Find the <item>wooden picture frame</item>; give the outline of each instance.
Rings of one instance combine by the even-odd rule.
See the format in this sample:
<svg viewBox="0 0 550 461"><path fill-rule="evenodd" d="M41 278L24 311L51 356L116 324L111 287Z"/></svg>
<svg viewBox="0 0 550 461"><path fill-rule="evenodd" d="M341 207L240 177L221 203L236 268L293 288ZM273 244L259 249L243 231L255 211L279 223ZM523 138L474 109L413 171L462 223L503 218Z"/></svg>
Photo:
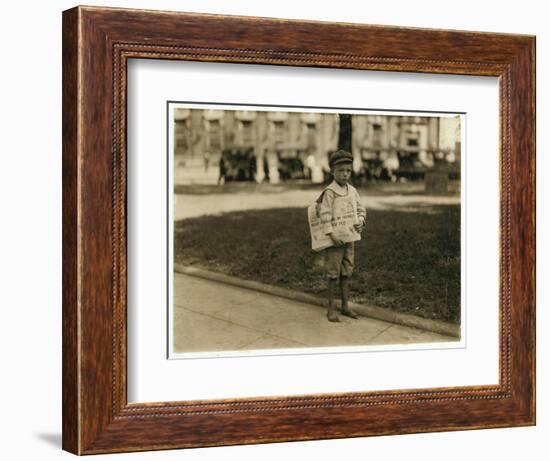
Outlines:
<svg viewBox="0 0 550 461"><path fill-rule="evenodd" d="M347 24L87 7L76 7L63 13L63 449L78 454L86 454L347 437L531 425L535 424L535 38L531 36ZM499 384L495 385L285 397L128 404L126 396L126 158L126 63L133 58L265 64L499 77L500 92L500 281Z"/></svg>

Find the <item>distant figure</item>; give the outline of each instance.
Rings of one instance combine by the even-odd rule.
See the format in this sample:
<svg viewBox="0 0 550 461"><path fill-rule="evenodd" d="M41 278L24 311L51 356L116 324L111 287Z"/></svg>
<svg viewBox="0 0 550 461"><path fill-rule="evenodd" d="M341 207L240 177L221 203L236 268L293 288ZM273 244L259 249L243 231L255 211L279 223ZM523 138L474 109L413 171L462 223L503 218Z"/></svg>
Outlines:
<svg viewBox="0 0 550 461"><path fill-rule="evenodd" d="M257 159L254 153L254 149L250 149L249 154L249 159L248 157L249 163L249 180L251 181L255 181L256 179L257 163Z"/></svg>
<svg viewBox="0 0 550 461"><path fill-rule="evenodd" d="M382 168L385 170L388 178L390 180L394 183L397 179L395 172L399 167L399 161L398 156L394 155L392 156L388 156L383 162Z"/></svg>
<svg viewBox="0 0 550 461"><path fill-rule="evenodd" d="M287 178L287 166L283 159L282 154L283 153L279 150L276 151L277 159L277 168L279 175L279 179L285 181Z"/></svg>
<svg viewBox="0 0 550 461"><path fill-rule="evenodd" d="M209 151L205 151L203 159L204 161L204 168L205 174L208 170L210 158L210 154Z"/></svg>
<svg viewBox="0 0 550 461"><path fill-rule="evenodd" d="M236 181L245 181L247 178L247 173L248 167L246 157L246 152L240 149L235 154L237 166L237 174Z"/></svg>
<svg viewBox="0 0 550 461"><path fill-rule="evenodd" d="M221 156L220 154L219 167L219 175L217 183L220 184L223 178L223 183L224 185L226 181L227 169L223 153Z"/></svg>
<svg viewBox="0 0 550 461"><path fill-rule="evenodd" d="M264 177L263 181L268 183L270 182L270 178L269 163L267 157L267 150L266 150L263 157L263 167Z"/></svg>
<svg viewBox="0 0 550 461"><path fill-rule="evenodd" d="M305 163L306 169L306 179L312 180L313 171L316 165L315 156L310 152L308 156L307 155Z"/></svg>

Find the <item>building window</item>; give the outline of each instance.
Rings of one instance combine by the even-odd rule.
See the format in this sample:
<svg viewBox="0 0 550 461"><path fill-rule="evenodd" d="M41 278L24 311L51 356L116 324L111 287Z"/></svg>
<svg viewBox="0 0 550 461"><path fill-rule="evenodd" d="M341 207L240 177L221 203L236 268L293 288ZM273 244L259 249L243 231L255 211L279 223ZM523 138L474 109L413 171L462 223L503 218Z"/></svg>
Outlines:
<svg viewBox="0 0 550 461"><path fill-rule="evenodd" d="M187 120L178 120L175 124L175 135L176 147L177 153L182 154L186 154L190 146L190 132L189 125Z"/></svg>
<svg viewBox="0 0 550 461"><path fill-rule="evenodd" d="M316 147L316 135L317 131L315 123L307 123L306 125L307 135L306 139L308 149L310 148L315 149Z"/></svg>
<svg viewBox="0 0 550 461"><path fill-rule="evenodd" d="M242 121L242 139L243 147L252 147L254 143L253 121Z"/></svg>
<svg viewBox="0 0 550 461"><path fill-rule="evenodd" d="M208 127L209 150L216 151L221 150L221 125L219 120L210 120Z"/></svg>
<svg viewBox="0 0 550 461"><path fill-rule="evenodd" d="M285 138L284 140L285 134L285 125L284 121L275 121L273 122L274 128L274 142L276 146L278 146L284 144Z"/></svg>
<svg viewBox="0 0 550 461"><path fill-rule="evenodd" d="M372 126L372 147L379 148L381 147L382 143L382 125L378 123L373 123Z"/></svg>

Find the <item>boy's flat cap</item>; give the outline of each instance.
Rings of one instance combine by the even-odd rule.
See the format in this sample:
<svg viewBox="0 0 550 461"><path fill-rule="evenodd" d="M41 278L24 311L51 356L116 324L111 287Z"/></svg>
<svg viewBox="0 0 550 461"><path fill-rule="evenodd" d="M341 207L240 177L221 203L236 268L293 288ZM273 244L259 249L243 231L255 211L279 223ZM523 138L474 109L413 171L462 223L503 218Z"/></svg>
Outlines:
<svg viewBox="0 0 550 461"><path fill-rule="evenodd" d="M343 163L353 163L353 156L351 153L344 150L338 150L338 151L331 153L329 159L329 166L332 167L335 165Z"/></svg>

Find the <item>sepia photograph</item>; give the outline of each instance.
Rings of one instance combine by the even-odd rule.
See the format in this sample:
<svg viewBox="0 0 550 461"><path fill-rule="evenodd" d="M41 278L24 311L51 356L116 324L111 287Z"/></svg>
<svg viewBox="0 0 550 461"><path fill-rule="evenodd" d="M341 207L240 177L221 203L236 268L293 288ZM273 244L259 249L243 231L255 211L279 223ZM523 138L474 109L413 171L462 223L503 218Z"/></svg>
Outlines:
<svg viewBox="0 0 550 461"><path fill-rule="evenodd" d="M37 215L43 209L55 222L62 256L47 231L42 237L4 240L18 251L10 273L19 269L29 285L28 261L20 252L35 241L59 263L59 271L35 278L38 288L15 290L20 301L28 291L44 297L54 288L58 308L56 325L46 328L44 322L10 322L53 332L57 341L33 331L42 357L57 343L58 385L41 388L39 400L62 403L62 430L43 420L30 435L77 455L279 443L336 446L327 459L355 450L359 437L380 437L367 448L387 456L391 451L410 457L419 440L436 431L444 439L438 451L467 459L469 453L451 448L445 432L535 426L537 412L536 29L495 21L494 8L477 9L476 22L437 20L437 8L393 7L387 16L339 8L337 16L310 16L317 8L279 14L249 8L186 11L75 5L51 20L61 66L36 82L56 81L57 92L44 87L32 95L60 98L62 117L46 136L29 136L28 107L16 97L15 130L21 133L12 152L20 151L21 140L50 139L62 165L44 156L44 147L35 159L52 169L37 168L36 183L29 182L29 154L21 156L26 164L6 171L23 171L24 180L8 190L21 217L7 220L18 233L35 232ZM36 191L55 191L52 210L36 205ZM20 367L31 371L15 381L34 383L40 367L21 367L21 355L12 353ZM502 448L492 431L478 432L478 443ZM61 179L62 187L42 187L42 180ZM38 30L49 21L39 13Z"/></svg>
<svg viewBox="0 0 550 461"><path fill-rule="evenodd" d="M196 103L172 101L167 103L168 329L168 358L207 357L334 352L419 348L456 347L463 338L464 295L463 270L463 189L461 182L464 158L465 114L324 107L305 107Z"/></svg>

